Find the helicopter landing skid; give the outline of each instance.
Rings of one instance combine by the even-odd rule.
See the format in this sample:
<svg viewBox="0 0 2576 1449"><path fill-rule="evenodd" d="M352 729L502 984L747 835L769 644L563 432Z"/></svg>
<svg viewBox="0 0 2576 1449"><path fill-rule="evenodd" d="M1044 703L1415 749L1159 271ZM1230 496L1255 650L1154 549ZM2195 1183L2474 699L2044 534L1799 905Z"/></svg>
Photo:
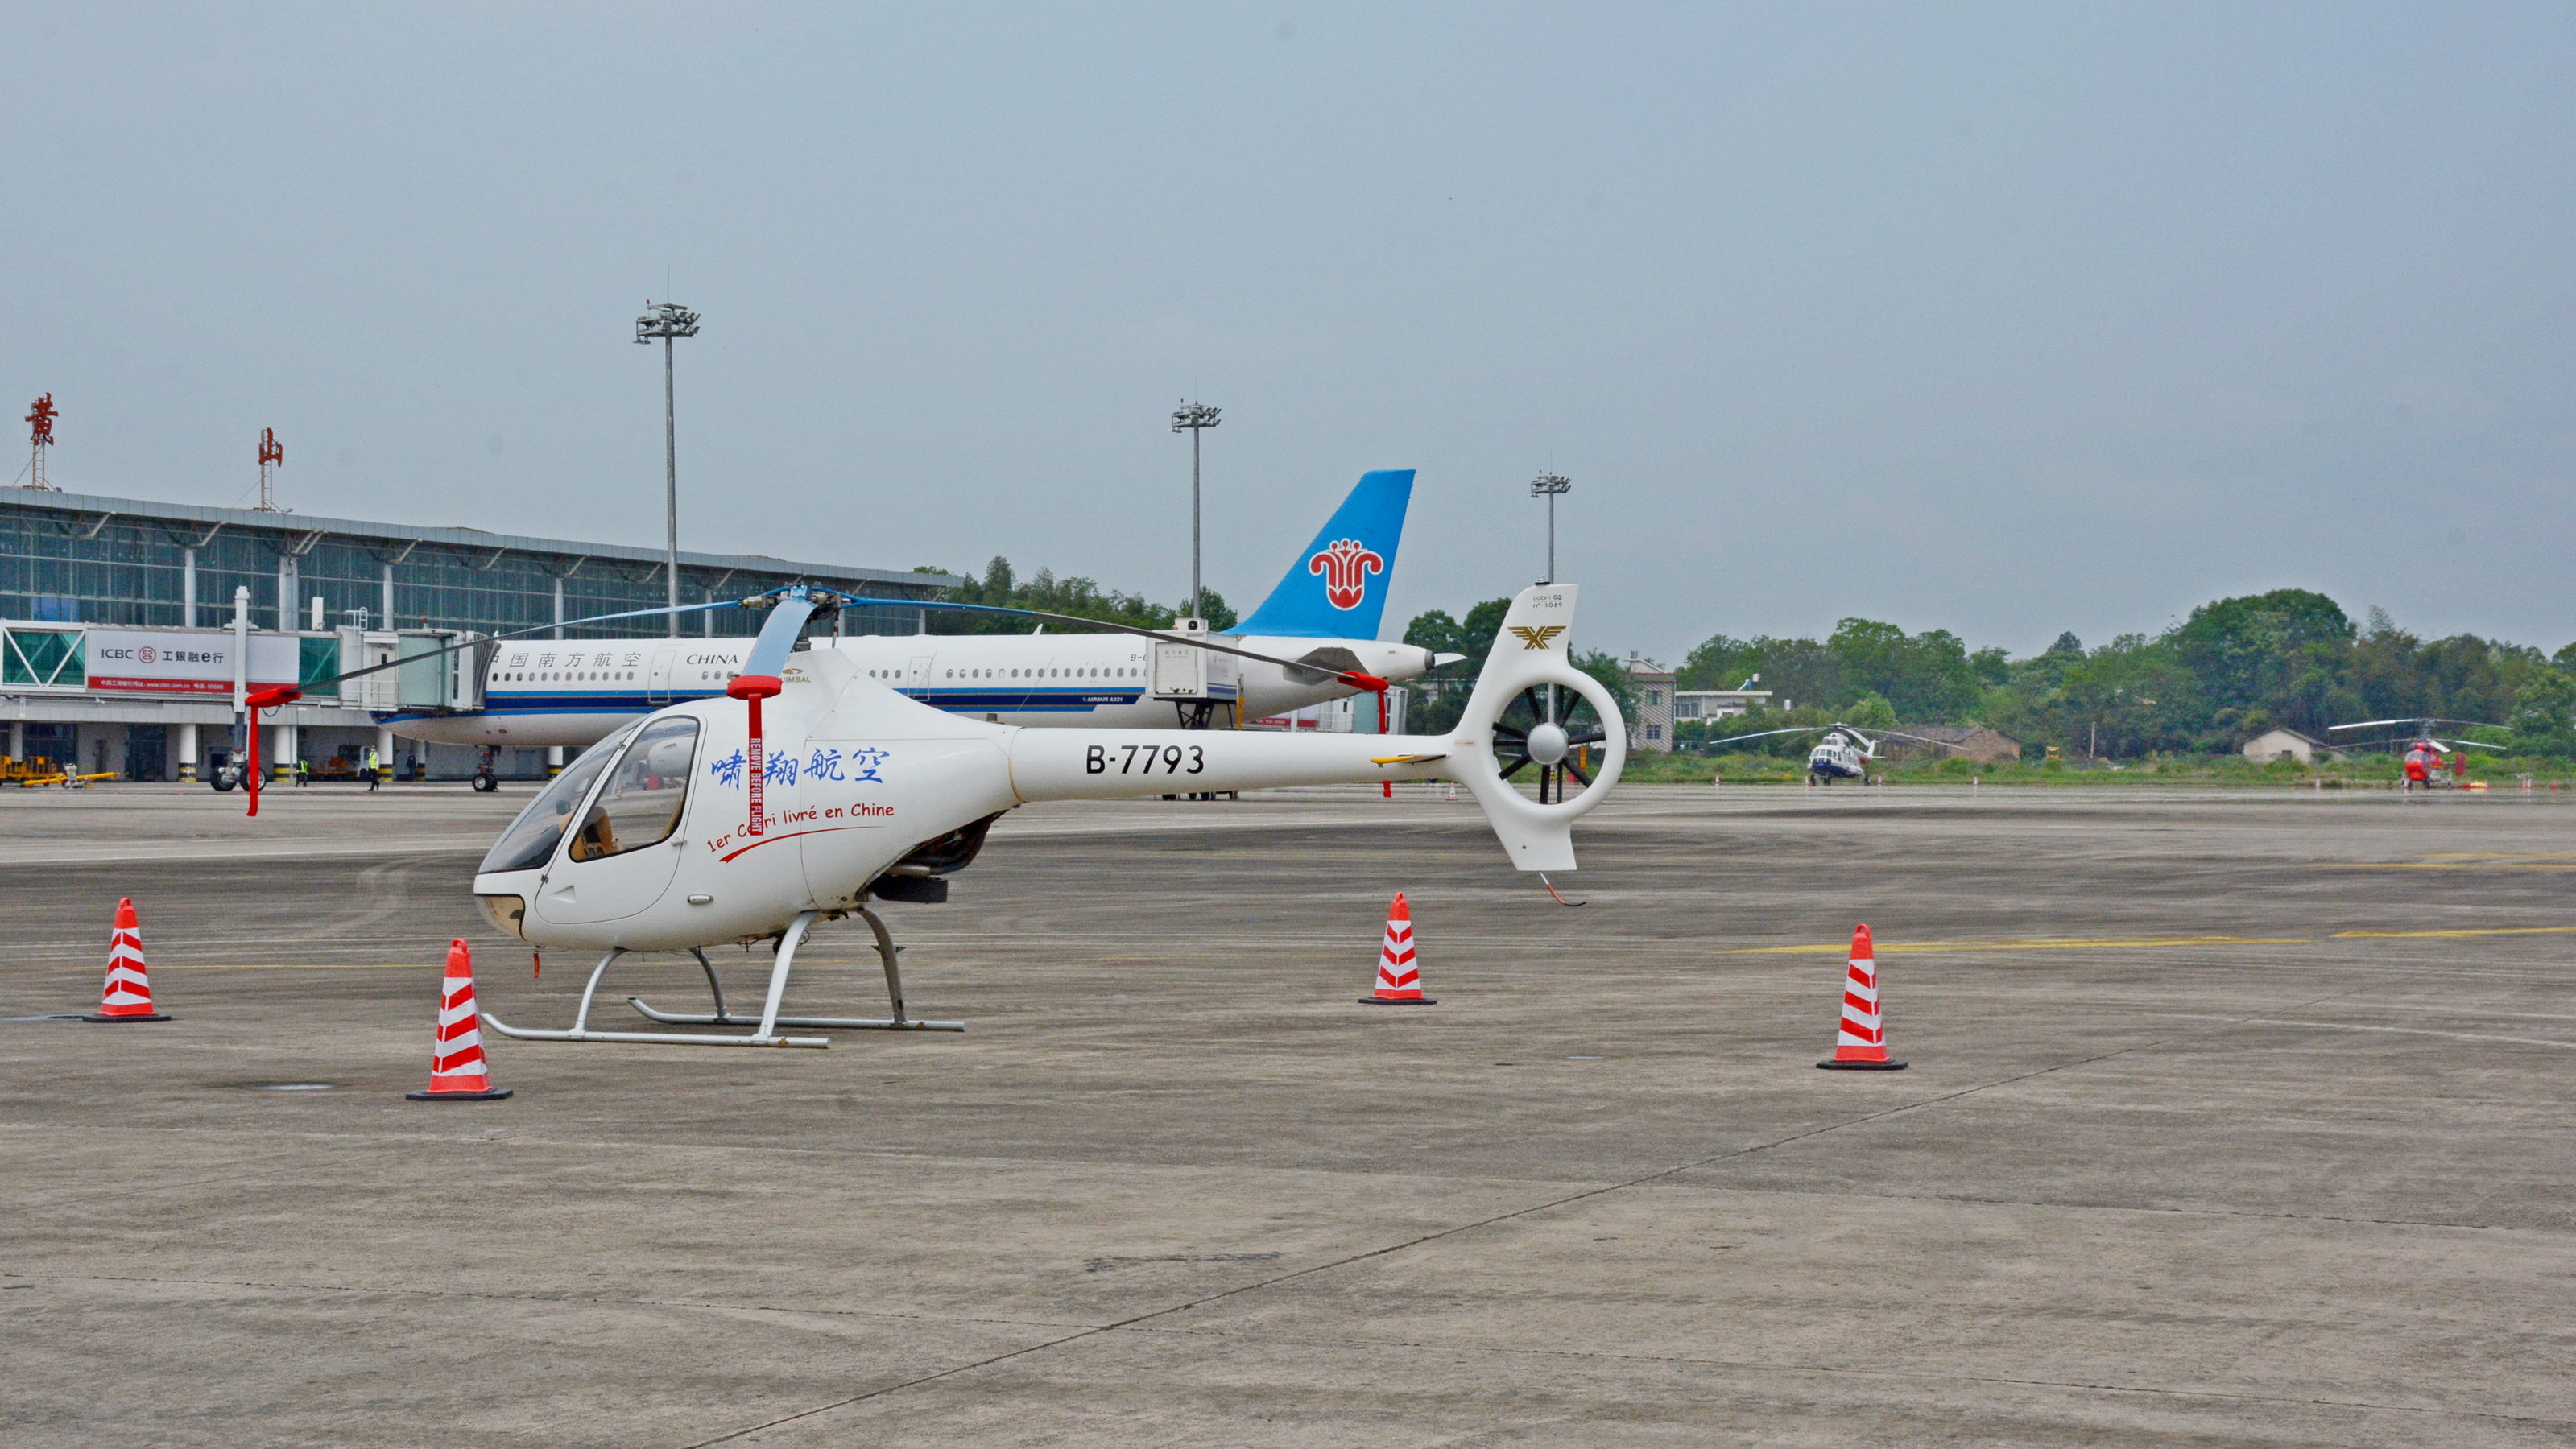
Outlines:
<svg viewBox="0 0 2576 1449"><path fill-rule="evenodd" d="M630 953L617 947L604 956L588 978L571 1029L559 1031L511 1028L487 1012L482 1014L482 1021L500 1035L518 1040L719 1046L828 1048L830 1041L824 1037L787 1037L776 1034L781 1022L779 1009L794 957L819 912L810 910L799 913L782 934L774 959L762 1017L750 1036L676 1033L600 1031L587 1029L587 1020L599 984L609 966Z"/></svg>
<svg viewBox="0 0 2576 1449"><path fill-rule="evenodd" d="M964 1032L964 1021L915 1019L907 1016L897 957L898 950L881 918L863 906L858 913L869 923L885 973L892 1012L891 1018L776 1017L772 1026L805 1028ZM754 1025L750 1019L728 1014L717 975L701 950L692 950L706 976L716 1008L712 1014L667 1013L653 1008L637 996L627 998L629 1005L651 1020L672 1024L707 1025Z"/></svg>

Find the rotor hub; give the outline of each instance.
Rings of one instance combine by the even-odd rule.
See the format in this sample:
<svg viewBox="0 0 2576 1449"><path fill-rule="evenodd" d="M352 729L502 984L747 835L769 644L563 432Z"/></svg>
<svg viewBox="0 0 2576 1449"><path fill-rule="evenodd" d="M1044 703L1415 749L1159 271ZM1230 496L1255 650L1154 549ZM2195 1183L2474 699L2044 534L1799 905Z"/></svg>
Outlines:
<svg viewBox="0 0 2576 1449"><path fill-rule="evenodd" d="M1568 735L1563 726L1554 722L1542 722L1531 730L1526 739L1526 753L1531 760L1542 766L1554 766L1565 760L1570 750Z"/></svg>

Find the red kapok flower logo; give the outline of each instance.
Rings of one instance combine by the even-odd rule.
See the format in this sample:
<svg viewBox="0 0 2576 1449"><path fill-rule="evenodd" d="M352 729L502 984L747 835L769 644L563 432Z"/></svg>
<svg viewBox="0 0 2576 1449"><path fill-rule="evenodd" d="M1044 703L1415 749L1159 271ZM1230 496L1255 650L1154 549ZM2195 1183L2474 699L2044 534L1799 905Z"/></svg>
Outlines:
<svg viewBox="0 0 2576 1449"><path fill-rule="evenodd" d="M1308 573L1324 575L1328 601L1337 609L1348 610L1358 607L1365 597L1367 575L1384 572L1385 560L1356 540L1347 538L1336 541L1310 558L1307 563Z"/></svg>

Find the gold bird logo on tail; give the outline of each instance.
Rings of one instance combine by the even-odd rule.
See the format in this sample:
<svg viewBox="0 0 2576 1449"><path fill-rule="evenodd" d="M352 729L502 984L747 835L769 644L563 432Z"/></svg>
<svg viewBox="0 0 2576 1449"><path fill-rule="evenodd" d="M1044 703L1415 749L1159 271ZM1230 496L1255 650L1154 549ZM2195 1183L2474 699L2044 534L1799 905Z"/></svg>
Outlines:
<svg viewBox="0 0 2576 1449"><path fill-rule="evenodd" d="M1523 640L1526 650L1545 650L1555 637L1565 632L1566 626L1556 625L1542 625L1537 627L1509 626L1509 631Z"/></svg>

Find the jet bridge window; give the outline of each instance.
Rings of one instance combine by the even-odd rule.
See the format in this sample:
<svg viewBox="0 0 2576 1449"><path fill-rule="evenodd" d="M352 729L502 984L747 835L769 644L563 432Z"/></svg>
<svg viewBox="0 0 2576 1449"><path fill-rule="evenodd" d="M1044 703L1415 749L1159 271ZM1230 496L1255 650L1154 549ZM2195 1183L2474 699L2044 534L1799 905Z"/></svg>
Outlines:
<svg viewBox="0 0 2576 1449"><path fill-rule="evenodd" d="M620 759L575 834L567 855L574 861L589 861L640 849L667 840L680 824L698 732L697 720L672 716L647 725Z"/></svg>

